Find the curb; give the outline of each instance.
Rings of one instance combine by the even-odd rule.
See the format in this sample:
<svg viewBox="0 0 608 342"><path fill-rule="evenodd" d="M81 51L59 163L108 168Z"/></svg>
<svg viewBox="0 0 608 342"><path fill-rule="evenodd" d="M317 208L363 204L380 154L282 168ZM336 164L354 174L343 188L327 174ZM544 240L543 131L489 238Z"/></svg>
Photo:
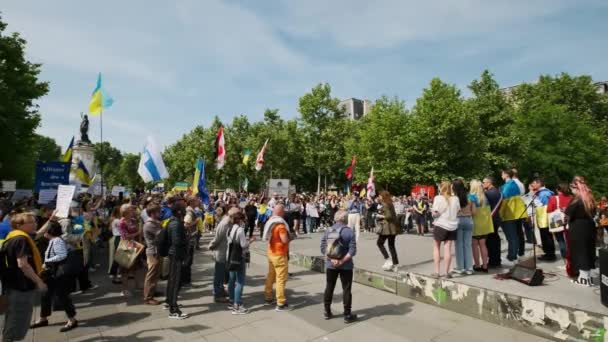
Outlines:
<svg viewBox="0 0 608 342"><path fill-rule="evenodd" d="M354 282L417 301L436 306L495 324L507 327L555 341L605 341L606 330L608 329L608 316L556 304L460 283L453 280L436 279L425 275L409 272L404 272L388 275L354 267ZM324 257L310 256L298 253L290 252L290 263L317 272L324 273L325 269ZM251 248L258 254L266 255L266 248Z"/></svg>

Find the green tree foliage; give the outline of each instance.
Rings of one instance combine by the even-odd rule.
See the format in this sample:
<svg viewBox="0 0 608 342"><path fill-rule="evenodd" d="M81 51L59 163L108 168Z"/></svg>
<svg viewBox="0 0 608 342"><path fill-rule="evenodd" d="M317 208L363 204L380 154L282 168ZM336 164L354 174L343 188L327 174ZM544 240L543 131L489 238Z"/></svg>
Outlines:
<svg viewBox="0 0 608 342"><path fill-rule="evenodd" d="M410 140L411 158L410 171L414 181L427 183L458 176L468 178L479 174L484 171L483 145L478 143L482 137L479 127L479 122L474 115L467 111L458 89L435 78L431 82L428 88L424 89L422 97L418 99L414 108L411 126L412 139Z"/></svg>
<svg viewBox="0 0 608 342"><path fill-rule="evenodd" d="M37 134L35 134L34 139L35 152L34 156L34 160L42 161L46 162L51 161L56 161L60 159L61 155L61 147L57 144L55 140L51 138Z"/></svg>
<svg viewBox="0 0 608 342"><path fill-rule="evenodd" d="M38 81L41 65L29 62L25 58L25 51L26 41L20 37L18 33L6 34L5 32L7 25L0 16L0 129L2 133L0 140L0 179L17 180L19 187L31 187L33 183L33 170L38 150L32 147L37 145L37 137L34 133L40 122L40 116L35 100L45 95L48 91L48 83Z"/></svg>
<svg viewBox="0 0 608 342"><path fill-rule="evenodd" d="M377 184L393 192L402 192L405 185L411 182L408 170L411 164L410 148L411 132L409 126L411 119L404 102L397 98L380 97L375 103L370 113L354 124L353 134L349 136L346 145L348 151L352 151L357 158L357 162L355 174L355 183L366 183L372 166L374 168L374 174Z"/></svg>
<svg viewBox="0 0 608 342"><path fill-rule="evenodd" d="M126 184L125 180L121 178L120 170L120 166L123 160L123 156L120 150L112 146L109 142L105 141L106 142L94 144L94 157L100 168L103 175L104 185L110 187L114 185Z"/></svg>

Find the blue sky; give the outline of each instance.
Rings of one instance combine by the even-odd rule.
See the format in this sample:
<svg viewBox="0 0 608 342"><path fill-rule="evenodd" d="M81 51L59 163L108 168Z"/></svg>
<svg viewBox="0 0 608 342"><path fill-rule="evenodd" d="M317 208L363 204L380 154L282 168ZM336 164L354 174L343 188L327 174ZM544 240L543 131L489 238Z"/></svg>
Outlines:
<svg viewBox="0 0 608 342"><path fill-rule="evenodd" d="M42 123L39 132L52 137L64 147L78 131L79 113L85 110L98 73L103 72L105 88L115 99L115 105L104 114L104 139L126 152L139 152L149 134L162 146L171 144L196 125L208 125L215 114L228 123L235 115L246 114L252 122L260 119L265 108L278 108L284 118L296 117L298 98L320 82L329 82L336 98L354 97L374 100L382 95L399 96L411 107L433 76L455 84L466 93L466 85L487 67L503 87L537 79L539 74L556 74L563 71L573 74L589 74L597 81L608 80L608 50L605 21L608 16L608 1L521 0L503 1L474 0L414 1L315 0L239 1L234 0L178 1L107 1L93 3L84 1L28 1L6 0L0 9L9 31L18 31L28 40L27 55L32 61L43 63L41 78L51 82L50 93L39 101ZM91 139L98 142L99 122L96 117L91 120Z"/></svg>

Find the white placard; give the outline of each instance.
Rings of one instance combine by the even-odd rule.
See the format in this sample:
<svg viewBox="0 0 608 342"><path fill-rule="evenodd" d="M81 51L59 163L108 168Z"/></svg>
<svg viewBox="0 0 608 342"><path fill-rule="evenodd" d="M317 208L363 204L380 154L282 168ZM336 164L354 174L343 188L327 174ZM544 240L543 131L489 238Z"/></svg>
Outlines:
<svg viewBox="0 0 608 342"><path fill-rule="evenodd" d="M111 191L112 196L119 196L119 193L122 192L123 192L123 196L126 191L126 187L122 186L113 186L112 189L112 193Z"/></svg>
<svg viewBox="0 0 608 342"><path fill-rule="evenodd" d="M62 218L68 217L69 211L70 211L70 207L76 188L74 185L58 185L57 195L56 216Z"/></svg>
<svg viewBox="0 0 608 342"><path fill-rule="evenodd" d="M22 199L29 198L33 196L33 191L29 189L16 189L13 194L11 198L12 201L14 202L18 201Z"/></svg>
<svg viewBox="0 0 608 342"><path fill-rule="evenodd" d="M290 180L288 179L270 179L269 182L269 196L272 196L275 192L279 196L284 198L288 197L289 193L290 185Z"/></svg>
<svg viewBox="0 0 608 342"><path fill-rule="evenodd" d="M57 189L44 189L40 191L39 196L38 203L41 204L47 204L54 200L57 194Z"/></svg>
<svg viewBox="0 0 608 342"><path fill-rule="evenodd" d="M7 192L12 192L16 191L16 181L2 181L2 191Z"/></svg>

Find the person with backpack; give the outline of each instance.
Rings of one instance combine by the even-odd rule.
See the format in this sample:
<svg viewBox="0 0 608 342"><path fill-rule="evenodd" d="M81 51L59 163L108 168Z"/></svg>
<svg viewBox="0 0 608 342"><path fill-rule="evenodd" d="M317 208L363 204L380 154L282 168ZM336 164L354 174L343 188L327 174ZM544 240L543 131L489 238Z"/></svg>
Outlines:
<svg viewBox="0 0 608 342"><path fill-rule="evenodd" d="M228 233L228 241L227 268L229 272L228 292L229 296L229 303L228 308L232 310L232 315L242 315L248 313L248 309L243 305L242 296L245 283L246 266L249 261L249 244L256 238L252 237L247 239L244 226L246 217L242 212L230 210L229 213L232 227Z"/></svg>
<svg viewBox="0 0 608 342"><path fill-rule="evenodd" d="M2 260L0 264L2 279L2 291L7 297L8 305L4 318L4 326L2 332L2 341L16 341L25 339L32 318L34 302L37 294L36 290L46 291L47 287L39 275L42 270L42 260L39 250L30 235L35 233L36 225L36 219L32 214L23 213L11 216L11 231L3 242L0 255Z"/></svg>
<svg viewBox="0 0 608 342"><path fill-rule="evenodd" d="M348 210L339 209L334 216L334 225L326 230L321 240L320 248L321 252L326 258L325 266L326 270L326 285L324 293L324 318L327 320L333 318L331 307L335 287L337 282L337 278L340 277L343 291L343 300L344 312L343 317L345 323L352 323L357 319L357 315L352 314L352 288L354 263L352 258L356 255L356 240L355 235L352 230L348 225Z"/></svg>
<svg viewBox="0 0 608 342"><path fill-rule="evenodd" d="M218 223L213 240L209 243L209 248L213 253L215 263L214 266L213 289L214 301L216 303L227 303L226 295L224 287L224 281L226 270L226 264L228 244L227 235L231 227L230 216L237 212L241 212L239 208L231 208L225 216Z"/></svg>
<svg viewBox="0 0 608 342"><path fill-rule="evenodd" d="M143 230L146 246L147 272L144 281L144 302L148 305L158 305L161 303L153 298L157 284L160 277L161 269L160 255L159 255L157 247L157 238L159 234L163 229L159 221L161 208L158 204L150 203L146 209L147 219L143 226Z"/></svg>

